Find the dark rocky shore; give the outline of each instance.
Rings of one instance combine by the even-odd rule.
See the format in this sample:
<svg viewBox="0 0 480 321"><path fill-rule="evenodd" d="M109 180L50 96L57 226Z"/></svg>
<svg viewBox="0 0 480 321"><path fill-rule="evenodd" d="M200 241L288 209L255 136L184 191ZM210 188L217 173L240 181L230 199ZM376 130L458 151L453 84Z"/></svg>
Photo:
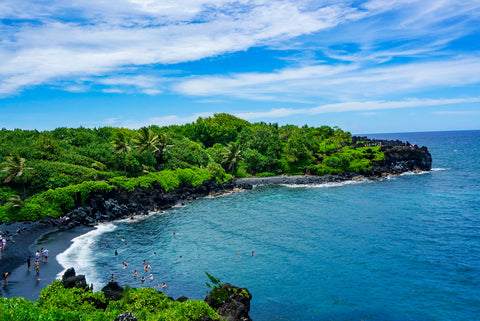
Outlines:
<svg viewBox="0 0 480 321"><path fill-rule="evenodd" d="M248 314L250 310L250 304L252 297L251 293L245 288L240 288L227 283L220 285L225 292L226 300L218 302L212 291L206 295L205 302L217 311L220 316L228 321L252 321ZM88 289L88 284L84 275L77 275L73 267L66 270L62 277L62 283L65 288L79 288ZM109 301L121 300L124 289L116 281L110 281L101 291L103 292L107 301L106 303L100 302L95 302L96 305L106 308ZM137 319L129 312L118 316L114 321L136 321ZM178 302L183 302L189 299L183 296L176 299ZM206 316L202 319L205 321L215 321ZM173 302L174 298L169 297Z"/></svg>
<svg viewBox="0 0 480 321"><path fill-rule="evenodd" d="M432 158L427 148L403 143L398 141L369 141L370 144L381 145L381 149L385 154L385 160L372 163L372 169L358 173L346 172L335 175L314 176L310 175L280 176L261 178L247 178L232 180L222 184L217 184L214 179L206 181L202 184L197 186L182 184L178 187L167 192L159 183L150 188L137 187L132 191L120 189L105 193L93 193L82 206L79 194L77 207L68 213L65 220L54 218L49 218L39 222L21 222L0 224L0 232L7 240L7 249L2 252L2 258L0 262L0 273L4 273L24 264L27 256L31 255L28 248L41 236L46 233L63 229L69 229L79 226L93 226L98 223L116 220L136 215L147 214L151 211L161 211L188 200L227 193L242 189L249 189L257 185L286 184L320 184L386 176L415 171L427 171L431 169Z"/></svg>

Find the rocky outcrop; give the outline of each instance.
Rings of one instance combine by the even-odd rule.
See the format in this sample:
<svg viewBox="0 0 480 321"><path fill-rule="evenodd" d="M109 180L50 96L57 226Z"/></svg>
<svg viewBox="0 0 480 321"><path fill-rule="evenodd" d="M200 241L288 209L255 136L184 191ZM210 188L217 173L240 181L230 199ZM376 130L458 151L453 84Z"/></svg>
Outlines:
<svg viewBox="0 0 480 321"><path fill-rule="evenodd" d="M213 291L206 295L205 302L215 309L220 316L228 321L252 321L248 314L250 310L250 304L252 297L249 291L245 288L240 288L227 283L220 286L226 290L226 295L227 299L219 305L218 299L214 297Z"/></svg>
<svg viewBox="0 0 480 321"><path fill-rule="evenodd" d="M432 159L431 155L426 147L419 148L418 146L407 144L409 145L383 146L381 148L382 153L384 151L385 159L381 161L373 162L371 171L364 171L363 174L374 176L379 176L387 174L397 174L414 171L427 171L431 169Z"/></svg>
<svg viewBox="0 0 480 321"><path fill-rule="evenodd" d="M103 287L101 291L103 292L107 301L116 301L121 299L122 298L124 289L118 283L114 281L110 281L105 287Z"/></svg>
<svg viewBox="0 0 480 321"><path fill-rule="evenodd" d="M218 304L218 299L212 295L213 291L206 295L205 302L215 309L222 319L219 320L236 321L252 321L248 314L250 310L250 304L252 297L251 293L247 289L234 286L228 283L226 283L220 286L222 290L222 302ZM110 301L116 301L122 299L124 290L117 282L111 281L101 290L104 294L108 302L93 302L97 307L105 309ZM65 288L79 288L88 289L87 283L84 275L76 275L73 266L65 271L62 277L62 282ZM118 316L114 321L133 321L138 320L129 311ZM178 302L185 302L189 298L182 296L177 299ZM212 321L209 317L205 316L203 321Z"/></svg>
<svg viewBox="0 0 480 321"><path fill-rule="evenodd" d="M132 191L130 191L120 188L107 193L94 193L85 201L83 206L78 207L69 212L66 216L66 220L62 221L50 219L52 224L59 224L69 228L82 225L92 226L100 222L111 221L128 217L135 214L147 214L151 211L159 211L170 208L175 205L185 200L190 200L200 198L209 195L216 195L231 191L237 188L233 180L227 182L222 184L217 184L214 179L206 181L199 185L195 186L188 184L182 183L176 188L167 192L160 184L154 183L151 188L137 187ZM250 184L243 184L242 188L251 188Z"/></svg>
<svg viewBox="0 0 480 321"><path fill-rule="evenodd" d="M75 271L73 267L66 270L62 277L62 283L65 288L88 288L87 283L84 275L79 275L77 276Z"/></svg>

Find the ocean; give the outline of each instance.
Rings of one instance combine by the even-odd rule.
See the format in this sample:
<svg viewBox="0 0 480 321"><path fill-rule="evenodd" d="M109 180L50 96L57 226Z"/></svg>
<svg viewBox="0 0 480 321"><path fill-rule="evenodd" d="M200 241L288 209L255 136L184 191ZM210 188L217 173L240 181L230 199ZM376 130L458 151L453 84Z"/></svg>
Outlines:
<svg viewBox="0 0 480 321"><path fill-rule="evenodd" d="M165 294L173 297L186 296L192 299L204 299L208 289L206 271L222 281L247 288L253 295L250 315L254 321L288 320L480 320L480 130L367 135L373 138L398 139L429 148L433 158L433 168L429 173L415 174L411 173L366 181L312 186L264 186L237 193L187 202L184 206L138 219L101 224L91 231L75 238L71 246L56 258L64 268L72 266L99 290L110 280L112 273L119 284L136 287L147 286L157 288L157 284L166 283ZM147 273L143 269L143 259L153 267ZM145 275L146 281L141 283L140 277ZM138 278L133 276L134 270L138 271Z"/></svg>

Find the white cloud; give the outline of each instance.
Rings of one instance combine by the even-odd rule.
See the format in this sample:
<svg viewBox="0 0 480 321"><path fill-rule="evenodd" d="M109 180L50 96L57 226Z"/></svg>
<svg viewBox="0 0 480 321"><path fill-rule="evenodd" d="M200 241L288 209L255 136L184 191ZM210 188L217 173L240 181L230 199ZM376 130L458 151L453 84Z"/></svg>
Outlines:
<svg viewBox="0 0 480 321"><path fill-rule="evenodd" d="M478 67L478 57L454 58L445 48L452 41L472 32L478 32L480 5L479 0L397 0L389 1L371 0L357 6L356 1L272 0L131 0L99 1L89 0L65 1L3 0L0 4L0 18L12 19L12 23L0 24L0 97L20 92L25 88L45 84L64 84L66 90L97 90L95 84L112 87L99 89L103 91L139 92L154 95L167 91L166 83L173 81L175 90L180 93L200 96L219 95L231 95L248 99L308 102L311 97L327 96L337 99L363 94L369 96L381 91L409 90L417 86L424 88L428 82L436 86L456 85L476 83L478 79L471 70ZM338 62L329 66L309 63L268 73L254 72L213 76L182 79L160 79L155 76L121 76L125 71L143 73L142 66L163 65L194 61L227 53L243 51L256 46L269 46L278 50L311 47ZM374 65L404 57L435 60L431 63L416 62L394 64L390 67L379 67ZM334 44L355 43L358 47L357 52L331 48ZM426 71L424 75L414 75L417 66ZM88 85L83 84L78 78L85 78ZM454 67L459 67L459 73L454 73ZM442 69L445 61L448 68ZM377 91L372 85L378 85Z"/></svg>
<svg viewBox="0 0 480 321"><path fill-rule="evenodd" d="M440 99L413 99L398 101L371 101L357 102L359 101L344 103L326 104L311 108L296 109L292 108L284 108L274 109L264 112L254 112L236 113L235 116L244 119L249 120L269 118L278 118L287 117L295 115L312 115L335 112L368 112L370 115L372 110L384 110L404 108L425 107L447 105L453 105L473 103L480 103L480 97L474 97L472 98Z"/></svg>
<svg viewBox="0 0 480 321"><path fill-rule="evenodd" d="M197 4L193 0L186 4L169 1L158 2L148 1L139 1L101 2L83 0L75 4L73 8L78 10L78 22L65 22L57 17L68 10L64 2L56 2L51 6L33 3L29 14L14 8L17 2L7 1L11 10L4 11L4 17L39 19L39 24L21 23L17 26L6 28L0 44L1 51L7 53L0 62L0 93L5 95L19 91L26 87L84 76L99 76L109 74L113 71L120 71L126 66L136 65L167 64L192 61L225 53L244 50L276 40L286 39L328 28L349 19L351 9L342 8L334 4L311 11L303 10L298 3L286 1L234 1L204 1ZM112 13L103 10L105 6L113 9ZM199 18L199 23L190 23ZM143 12L146 16L139 15L139 11ZM89 13L90 7L95 14ZM19 7L25 7L23 2Z"/></svg>
<svg viewBox="0 0 480 321"><path fill-rule="evenodd" d="M406 63L400 66L387 66L365 68L357 64L320 65L295 68L288 68L270 73L241 73L228 75L193 77L175 85L174 89L183 94L202 96L230 96L251 99L258 99L287 100L298 101L299 97L311 97L319 99L329 99L348 96L348 100L370 97L381 97L385 95L417 92L428 88L451 87L476 84L480 83L480 56L472 56L439 61Z"/></svg>
<svg viewBox="0 0 480 321"><path fill-rule="evenodd" d="M464 111L458 110L455 110L451 111L438 111L434 112L434 114L441 115L459 115L463 116L468 115L475 115L480 114L480 110L474 110Z"/></svg>

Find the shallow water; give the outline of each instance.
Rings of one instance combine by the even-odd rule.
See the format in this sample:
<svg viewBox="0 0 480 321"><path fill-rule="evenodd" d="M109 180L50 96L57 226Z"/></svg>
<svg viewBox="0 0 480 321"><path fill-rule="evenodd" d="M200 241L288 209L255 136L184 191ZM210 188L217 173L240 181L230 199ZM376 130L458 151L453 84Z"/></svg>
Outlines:
<svg viewBox="0 0 480 321"><path fill-rule="evenodd" d="M480 208L479 204L480 178L478 171L480 131L370 135L385 138L396 138L429 147L434 160L433 171L419 175L405 175L361 183L304 187L280 186L260 187L230 195L187 202L186 206L177 208L136 221L127 221L104 224L76 239L71 247L57 258L64 267L74 266L98 289L107 283L112 273L121 285L156 287L157 283L166 282L166 295L177 297L183 295L196 299L203 299L207 291L205 270L225 282L248 288L253 295L251 317L256 320L475 320L480 314ZM152 267L151 271L144 273L142 260L146 260ZM144 284L140 280L142 274L148 279ZM133 270L140 272L138 278L133 277ZM125 270L122 265L123 260L129 265ZM152 273L154 280L148 278Z"/></svg>

